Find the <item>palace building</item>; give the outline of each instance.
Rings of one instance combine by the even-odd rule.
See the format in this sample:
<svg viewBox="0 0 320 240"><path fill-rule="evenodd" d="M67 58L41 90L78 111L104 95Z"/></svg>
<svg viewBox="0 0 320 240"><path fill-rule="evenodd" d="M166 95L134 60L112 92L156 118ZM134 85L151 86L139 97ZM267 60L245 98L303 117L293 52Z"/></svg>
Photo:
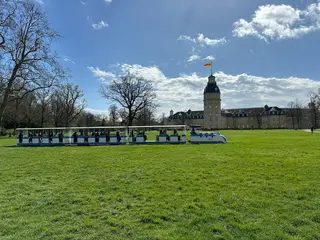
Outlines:
<svg viewBox="0 0 320 240"><path fill-rule="evenodd" d="M212 75L208 77L208 81L204 91L203 99L204 105L204 110L196 111L189 110L185 112L182 111L174 113L171 109L170 115L167 119L167 124L174 124L199 125L204 129L280 129L293 129L304 128L309 129L311 125L309 109L305 108L300 109L288 108L280 108L276 106L269 106L267 105L263 107L253 108L225 109L221 109L221 93L216 81L216 77Z"/></svg>

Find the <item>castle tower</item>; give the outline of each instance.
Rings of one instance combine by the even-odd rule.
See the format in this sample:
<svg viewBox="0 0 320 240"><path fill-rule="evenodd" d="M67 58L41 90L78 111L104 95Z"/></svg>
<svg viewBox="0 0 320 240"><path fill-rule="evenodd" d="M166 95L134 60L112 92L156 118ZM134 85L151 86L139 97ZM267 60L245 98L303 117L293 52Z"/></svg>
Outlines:
<svg viewBox="0 0 320 240"><path fill-rule="evenodd" d="M221 127L221 95L219 87L217 85L216 81L215 76L211 75L212 76L209 76L207 85L205 89L204 90L204 122L203 124L205 129L220 129Z"/></svg>

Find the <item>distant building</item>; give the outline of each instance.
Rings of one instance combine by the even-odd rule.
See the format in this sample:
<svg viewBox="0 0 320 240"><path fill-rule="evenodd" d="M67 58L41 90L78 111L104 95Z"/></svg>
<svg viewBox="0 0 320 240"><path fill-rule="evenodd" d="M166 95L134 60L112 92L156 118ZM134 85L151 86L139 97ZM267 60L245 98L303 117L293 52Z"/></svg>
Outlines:
<svg viewBox="0 0 320 240"><path fill-rule="evenodd" d="M275 129L304 128L309 129L311 125L309 109L305 108L280 108L276 106L266 106L258 108L221 109L221 93L216 81L216 77L211 75L208 79L208 82L204 90L204 110L196 111L189 110L185 112L182 111L174 113L172 109L167 120L167 124L178 124L195 125L199 125L204 129Z"/></svg>

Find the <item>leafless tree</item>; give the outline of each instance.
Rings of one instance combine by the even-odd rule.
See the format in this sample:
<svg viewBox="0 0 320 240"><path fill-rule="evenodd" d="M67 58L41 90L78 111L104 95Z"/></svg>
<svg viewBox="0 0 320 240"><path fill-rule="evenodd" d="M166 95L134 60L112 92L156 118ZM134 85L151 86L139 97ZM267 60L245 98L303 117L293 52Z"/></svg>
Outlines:
<svg viewBox="0 0 320 240"><path fill-rule="evenodd" d="M261 109L253 109L250 114L250 117L255 118L255 119L257 123L258 128L261 129L262 127L263 114L263 110Z"/></svg>
<svg viewBox="0 0 320 240"><path fill-rule="evenodd" d="M53 94L51 100L52 116L53 114L54 123L56 127L62 126L69 127L72 122L80 115L86 106L86 102L84 98L83 92L79 88L79 86L68 83L58 88Z"/></svg>
<svg viewBox="0 0 320 240"><path fill-rule="evenodd" d="M101 85L101 92L102 96L109 101L117 103L126 110L128 114L127 119L127 125L132 126L133 121L137 116L138 112L139 112L145 108L156 108L155 100L156 96L152 84L147 80L129 73L125 76L123 76L114 80L108 85Z"/></svg>
<svg viewBox="0 0 320 240"><path fill-rule="evenodd" d="M128 123L127 124L128 117L128 113L126 109L124 108L118 110L119 116L121 120L121 124L123 125L127 125Z"/></svg>
<svg viewBox="0 0 320 240"><path fill-rule="evenodd" d="M17 4L13 1L4 0L0 0L0 46L0 51L5 49L6 38L5 36L8 31L13 29L14 28L13 19L17 6Z"/></svg>
<svg viewBox="0 0 320 240"><path fill-rule="evenodd" d="M43 89L39 89L36 93L38 104L38 113L40 114L39 119L40 117L40 126L41 128L44 127L45 122L48 120L49 116L49 108L51 101L51 97L53 93L53 89L49 88L45 88Z"/></svg>
<svg viewBox="0 0 320 240"><path fill-rule="evenodd" d="M295 108L296 105L294 101L290 101L288 104L288 115L291 119L292 124L292 128L294 129L296 124L295 121L296 120L295 113L296 113Z"/></svg>
<svg viewBox="0 0 320 240"><path fill-rule="evenodd" d="M37 102L36 96L32 93L30 93L26 95L25 96L23 99L24 104L24 108L22 111L22 115L27 124L27 127L33 127L33 126L36 121L38 115Z"/></svg>
<svg viewBox="0 0 320 240"><path fill-rule="evenodd" d="M297 126L297 128L302 128L302 119L303 115L302 111L303 107L302 103L298 100L300 99L296 99L294 103L294 115L296 120Z"/></svg>
<svg viewBox="0 0 320 240"><path fill-rule="evenodd" d="M310 113L311 121L314 127L316 128L320 127L318 125L320 118L320 89L318 89L318 93L312 92L311 94L310 92L309 103L309 109Z"/></svg>
<svg viewBox="0 0 320 240"><path fill-rule="evenodd" d="M160 121L162 125L165 125L165 121L166 117L165 118L165 113L162 113L161 120L162 121Z"/></svg>
<svg viewBox="0 0 320 240"><path fill-rule="evenodd" d="M137 114L137 124L140 125L151 125L152 122L155 122L155 114L153 110L153 109L147 107L143 109Z"/></svg>
<svg viewBox="0 0 320 240"><path fill-rule="evenodd" d="M112 125L116 125L116 121L117 122L119 118L118 107L114 104L112 104L109 108L109 118L112 124Z"/></svg>
<svg viewBox="0 0 320 240"><path fill-rule="evenodd" d="M17 98L11 98L10 101L14 101L17 99L22 99L30 93L45 88L49 88L54 85L62 78L66 76L66 74L62 67L59 65L57 56L51 50L51 45L52 41L58 39L59 35L50 27L46 15L35 1L30 0L18 1L5 1L4 8L11 5L7 2L14 2L16 7L10 18L10 21L13 27L6 30L1 38L1 42L5 41L4 60L0 62L0 82L2 86L0 94L1 99L0 104L0 129L3 124L3 113L9 101L9 96L17 96Z"/></svg>

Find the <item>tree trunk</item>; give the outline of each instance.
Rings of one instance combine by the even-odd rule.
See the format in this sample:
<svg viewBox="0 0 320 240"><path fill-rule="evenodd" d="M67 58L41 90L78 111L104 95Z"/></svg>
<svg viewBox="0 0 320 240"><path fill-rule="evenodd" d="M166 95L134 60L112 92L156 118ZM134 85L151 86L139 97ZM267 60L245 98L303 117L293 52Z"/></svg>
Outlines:
<svg viewBox="0 0 320 240"><path fill-rule="evenodd" d="M4 116L4 112L7 106L9 98L9 94L12 87L17 74L18 70L19 69L21 64L19 63L20 64L16 64L11 75L6 88L4 94L1 105L0 106L0 133L1 133L4 127L4 122L3 118Z"/></svg>

